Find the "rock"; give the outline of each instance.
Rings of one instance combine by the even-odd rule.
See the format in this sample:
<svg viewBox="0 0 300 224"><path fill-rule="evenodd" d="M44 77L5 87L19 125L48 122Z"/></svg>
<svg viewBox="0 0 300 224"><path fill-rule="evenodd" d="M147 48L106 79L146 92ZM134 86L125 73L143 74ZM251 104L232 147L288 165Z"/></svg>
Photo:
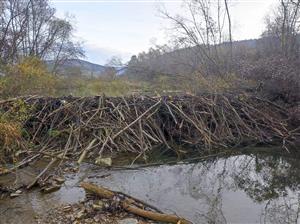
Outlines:
<svg viewBox="0 0 300 224"><path fill-rule="evenodd" d="M80 211L76 214L76 219L81 219L85 214L85 210L84 209Z"/></svg>
<svg viewBox="0 0 300 224"><path fill-rule="evenodd" d="M21 190L17 190L16 192L10 194L10 198L11 196L12 198L20 196L22 193L22 191Z"/></svg>
<svg viewBox="0 0 300 224"><path fill-rule="evenodd" d="M97 223L99 223L99 222L101 219L99 215L95 215L97 216L94 216L93 221Z"/></svg>
<svg viewBox="0 0 300 224"><path fill-rule="evenodd" d="M49 187L45 187L40 190L44 193L50 193L58 190L62 187L59 185L53 185Z"/></svg>
<svg viewBox="0 0 300 224"><path fill-rule="evenodd" d="M64 183L65 181L65 179L60 177L56 177L55 179L54 177L55 182L60 185Z"/></svg>
<svg viewBox="0 0 300 224"><path fill-rule="evenodd" d="M111 166L112 164L112 158L108 157L109 158L104 158L98 157L95 161L96 164L98 165Z"/></svg>
<svg viewBox="0 0 300 224"><path fill-rule="evenodd" d="M64 212L67 212L72 210L72 207L69 205L67 205L62 208Z"/></svg>
<svg viewBox="0 0 300 224"><path fill-rule="evenodd" d="M20 196L20 194L12 193L10 195L11 199L12 198Z"/></svg>
<svg viewBox="0 0 300 224"><path fill-rule="evenodd" d="M119 219L118 224L138 224L138 220L133 218L127 218L125 219L120 220Z"/></svg>
<svg viewBox="0 0 300 224"><path fill-rule="evenodd" d="M92 204L92 208L95 210L99 210L97 211L103 210L104 206L104 203L102 201L98 201L97 203Z"/></svg>

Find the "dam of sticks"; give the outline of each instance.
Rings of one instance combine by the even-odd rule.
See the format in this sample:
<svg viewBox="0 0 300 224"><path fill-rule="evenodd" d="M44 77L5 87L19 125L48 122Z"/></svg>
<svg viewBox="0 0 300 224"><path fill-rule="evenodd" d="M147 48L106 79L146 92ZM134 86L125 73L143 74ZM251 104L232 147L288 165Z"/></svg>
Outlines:
<svg viewBox="0 0 300 224"><path fill-rule="evenodd" d="M32 96L12 99L0 102L0 108L4 117L22 117L18 123L22 133L17 134L12 130L17 129L12 123L2 124L2 134L0 140L7 152L17 147L22 149L22 153L26 155L26 159L31 158L38 159L44 155L65 156L79 161L87 160L112 153L125 152L131 152L141 154L151 150L156 146L171 148L174 144L184 145L199 151L222 148L223 149L242 146L246 144L279 144L288 151L288 145L292 144L296 134L289 126L286 111L282 108L270 102L255 97L244 95L209 95L196 96L189 95L177 96L167 96L151 97L145 96L111 97L102 96L86 97L67 97L57 98Z"/></svg>

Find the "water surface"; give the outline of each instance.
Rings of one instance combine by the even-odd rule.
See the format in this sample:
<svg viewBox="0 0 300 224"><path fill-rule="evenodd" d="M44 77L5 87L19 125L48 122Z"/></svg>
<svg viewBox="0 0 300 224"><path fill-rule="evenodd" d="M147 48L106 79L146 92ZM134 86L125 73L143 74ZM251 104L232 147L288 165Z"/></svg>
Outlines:
<svg viewBox="0 0 300 224"><path fill-rule="evenodd" d="M7 199L0 201L0 223L33 223L35 214L41 214L51 207L66 203L73 203L85 198L85 192L77 186L82 181L90 181L115 190L123 192L145 201L169 213L173 213L186 218L197 224L202 223L300 223L300 159L279 156L258 154L256 155L242 155L225 158L211 159L197 163L168 166L166 165L133 170L118 170L112 171L95 169L88 165L84 165L78 174L67 175L65 185L58 191L51 194L45 195L35 191L28 193L14 199Z"/></svg>

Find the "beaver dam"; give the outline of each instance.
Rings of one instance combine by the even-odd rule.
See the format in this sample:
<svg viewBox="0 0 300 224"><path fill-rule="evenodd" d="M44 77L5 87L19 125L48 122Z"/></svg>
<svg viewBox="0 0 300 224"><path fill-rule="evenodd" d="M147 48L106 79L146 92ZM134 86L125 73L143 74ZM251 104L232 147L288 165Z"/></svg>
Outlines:
<svg viewBox="0 0 300 224"><path fill-rule="evenodd" d="M71 97L56 98L31 96L0 101L1 118L0 142L2 146L0 166L0 192L3 203L0 207L0 215L8 217L4 223L20 223L20 219L13 217L14 211L30 223L35 222L46 223L45 219L29 219L34 215L47 216L60 217L52 223L77 223L155 223L154 221L176 223L201 223L217 217L212 223L224 223L227 219L236 222L245 222L260 222L258 211L264 203L270 205L273 198L279 205L286 192L291 193L299 189L299 174L293 173L296 177L290 181L292 190L288 190L284 184L274 190L273 185L268 190L263 183L255 188L257 180L252 180L254 170L260 173L262 168L271 175L270 163L275 162L284 172L291 166L284 160L291 157L299 164L297 143L300 135L299 120L291 119L286 109L268 101L249 95L225 95L212 94L197 96L186 95L150 97L146 96L112 97L101 96L89 97ZM205 189L209 192L209 181L215 175L213 170L207 171L205 164L216 167L216 172L223 167L223 174L229 173L231 186L237 186L226 197L237 197L252 206L249 197L262 205L253 205L252 219L243 213L235 214L228 198L224 216L219 196L214 199L214 195L223 191L223 185L212 186L212 195L197 194L197 190L206 185ZM188 176L198 165L203 172L208 172L205 181L201 174L192 180L199 184L190 185ZM258 146L264 146L264 153L275 153L281 157L269 155L258 164L259 154L252 155ZM51 196L38 196L38 189L57 198L51 209L44 205L48 210L40 207L44 200L52 202ZM295 200L289 210L294 211L292 219L298 220L300 200ZM230 173L234 166L247 165L233 177ZM23 203L25 197L30 201L32 209L28 214L28 205ZM80 186L92 195L85 198ZM191 188L192 196L185 195L186 187ZM223 161L235 164L226 169ZM263 176L264 181L270 183L269 177ZM246 174L242 174L248 167L252 170ZM70 201L61 198L69 194ZM171 192L164 197L160 192ZM279 179L281 174L276 175L275 181ZM252 150L244 150L250 146ZM286 173L282 173L282 177L286 177ZM160 199L168 202L161 203ZM267 216L266 221L271 221ZM248 155L242 155L247 151ZM204 209L199 212L200 207Z"/></svg>

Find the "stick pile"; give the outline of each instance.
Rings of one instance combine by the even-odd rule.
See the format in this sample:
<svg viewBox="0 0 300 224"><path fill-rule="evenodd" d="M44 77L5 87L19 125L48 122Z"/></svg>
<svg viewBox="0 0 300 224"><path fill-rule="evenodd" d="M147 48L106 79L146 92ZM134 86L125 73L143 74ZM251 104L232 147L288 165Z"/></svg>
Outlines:
<svg viewBox="0 0 300 224"><path fill-rule="evenodd" d="M95 158L107 153L125 151L143 153L157 145L163 145L170 148L170 143L185 144L201 149L223 148L237 146L246 143L271 143L280 141L284 146L293 139L293 133L288 129L285 110L273 104L251 96L204 95L200 96L148 97L144 96L116 97L112 98L103 96L87 97L80 98L76 97L53 98L49 97L21 97L25 104L30 105L31 111L26 121L22 124L26 134L25 141L39 148L40 152L53 154L62 156L69 155L80 161L90 158ZM7 113L15 100L0 101L0 109Z"/></svg>

